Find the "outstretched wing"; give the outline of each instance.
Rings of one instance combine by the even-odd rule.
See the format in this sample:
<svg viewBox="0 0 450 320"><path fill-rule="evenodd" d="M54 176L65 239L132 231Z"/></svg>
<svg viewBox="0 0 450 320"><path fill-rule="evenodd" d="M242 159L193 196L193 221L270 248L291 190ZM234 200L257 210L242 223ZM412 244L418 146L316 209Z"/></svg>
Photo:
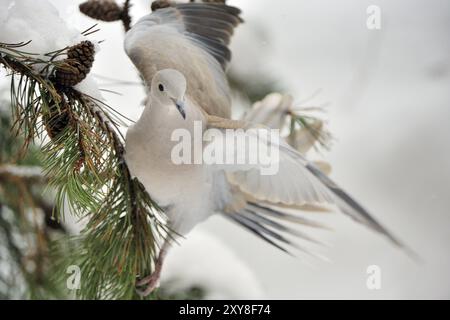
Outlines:
<svg viewBox="0 0 450 320"><path fill-rule="evenodd" d="M239 9L222 4L186 3L188 4L175 4L171 7L160 9L144 17L135 24L127 34L125 40L125 50L148 84L158 70L169 68L176 69L184 74L188 81L188 89L187 93L193 101L204 107L208 114L226 117L230 117L231 112L230 91L225 72L227 65L231 58L231 53L228 46L235 27L241 22Z"/></svg>
<svg viewBox="0 0 450 320"><path fill-rule="evenodd" d="M179 18L182 22L184 29L183 34L193 42L200 46L217 60L224 71L231 59L231 53L228 46L235 27L242 21L240 17L240 10L234 7L220 4L208 4L192 3L190 4L179 4L175 5L175 9L179 11Z"/></svg>
<svg viewBox="0 0 450 320"><path fill-rule="evenodd" d="M403 244L398 240L347 193L299 153L282 140L265 139L271 135L259 135L254 137L256 131L246 130L245 134L251 136L247 143L266 144L279 150L277 159L272 159L278 168L273 174L262 174L262 169L267 167L267 163L249 163L217 165L213 166L213 170L225 172L231 186L226 205L227 216L257 234L265 240L271 242L281 241L286 244L293 245L287 238L281 236L280 232L294 233L274 220L283 221L294 221L295 217L284 212L283 207L300 208L306 205L335 205L339 210L353 219L386 236L397 246L404 248ZM224 130L223 135L217 135L218 139L211 140L220 146L226 144L229 153L234 141L229 141L225 131L225 127L233 128L242 126L243 121L235 122L226 119L221 122L215 117L211 117L210 125L219 130ZM249 144L244 148L237 148L238 144L234 143L235 148L231 151L238 155L234 158L238 159L240 153L244 153L244 159L249 153ZM312 227L311 222L299 221L295 221ZM269 130L259 126L257 130ZM210 146L208 150L213 150Z"/></svg>

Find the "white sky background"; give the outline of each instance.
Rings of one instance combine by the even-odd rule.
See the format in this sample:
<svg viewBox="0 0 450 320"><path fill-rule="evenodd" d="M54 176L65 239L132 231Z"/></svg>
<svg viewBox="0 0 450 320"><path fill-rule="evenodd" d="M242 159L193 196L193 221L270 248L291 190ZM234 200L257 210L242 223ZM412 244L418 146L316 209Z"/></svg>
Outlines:
<svg viewBox="0 0 450 320"><path fill-rule="evenodd" d="M241 7L246 23L237 30L233 43L234 56L233 67L236 72L247 73L257 70L277 80L299 101L322 89L321 94L306 104L328 103L330 129L337 139L331 152L325 152L322 157L333 164L332 178L358 199L391 230L418 252L425 262L418 265L381 237L339 215L326 215L321 221L330 221L336 233L321 233L321 238L331 243L333 247L319 250L331 259L331 263L289 257L277 251L244 230L216 216L198 227L216 235L234 251L248 265L260 282L268 298L360 298L364 299L395 298L450 298L450 126L450 4L447 0L346 1L320 0L232 0L228 2ZM93 37L104 40L94 66L94 73L123 80L139 81L122 48L123 33L121 24L100 23L101 31ZM122 92L123 96L104 94L110 104L133 118L139 117L143 91L139 86L106 87L99 81L102 87ZM83 31L95 22L78 14L77 4L82 1L53 0L64 18ZM370 32L366 27L366 8L372 4L380 6L382 11L382 30ZM369 291L366 286L366 267L372 264L380 265L382 272L382 290ZM135 18L148 12L150 1L134 0L133 14Z"/></svg>

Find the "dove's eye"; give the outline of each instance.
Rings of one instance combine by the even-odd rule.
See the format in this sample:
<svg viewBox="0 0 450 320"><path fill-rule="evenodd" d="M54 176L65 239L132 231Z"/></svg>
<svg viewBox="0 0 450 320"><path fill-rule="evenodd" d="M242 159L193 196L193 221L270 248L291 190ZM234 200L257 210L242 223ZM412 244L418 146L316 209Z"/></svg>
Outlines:
<svg viewBox="0 0 450 320"><path fill-rule="evenodd" d="M161 84L160 83L158 87L161 92L164 91L164 86Z"/></svg>

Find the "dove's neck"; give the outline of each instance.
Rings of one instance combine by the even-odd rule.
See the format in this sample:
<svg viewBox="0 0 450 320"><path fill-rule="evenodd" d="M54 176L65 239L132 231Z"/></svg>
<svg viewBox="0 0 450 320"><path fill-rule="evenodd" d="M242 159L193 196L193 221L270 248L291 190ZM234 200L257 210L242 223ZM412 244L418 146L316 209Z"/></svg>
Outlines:
<svg viewBox="0 0 450 320"><path fill-rule="evenodd" d="M195 139L202 139L205 121L203 114L187 100L185 104L186 119L183 119L180 113L174 105L163 105L155 101L149 101L149 105L146 106L141 117L138 121L129 131L127 135L127 153L141 153L145 154L146 162L152 166L156 170L172 169L176 171L186 170L186 166L180 166L175 163L172 158L172 152L176 146L180 146L180 136L182 136L186 144L194 147ZM203 129L199 136L198 132L199 122Z"/></svg>
<svg viewBox="0 0 450 320"><path fill-rule="evenodd" d="M205 123L202 113L194 108L189 101L186 101L186 119L182 118L175 106L152 103L146 107L141 117L134 126L130 127L127 133L126 144L126 160L133 176L137 176L152 196L161 206L170 205L173 201L187 190L195 190L203 186L207 176L207 172L202 165L187 164L177 164L172 157L172 151L174 147L180 144L179 140L172 141L174 132L181 129L185 134L189 132L191 139L191 146L194 146L194 121L201 121Z"/></svg>
<svg viewBox="0 0 450 320"><path fill-rule="evenodd" d="M185 105L186 118L184 119L174 104L165 105L155 101L149 101L143 112L143 113L139 121L149 130L149 132L162 134L170 137L174 131L180 129L187 130L192 133L194 129L194 123L199 121L205 124L205 118L201 111L196 107L187 99Z"/></svg>

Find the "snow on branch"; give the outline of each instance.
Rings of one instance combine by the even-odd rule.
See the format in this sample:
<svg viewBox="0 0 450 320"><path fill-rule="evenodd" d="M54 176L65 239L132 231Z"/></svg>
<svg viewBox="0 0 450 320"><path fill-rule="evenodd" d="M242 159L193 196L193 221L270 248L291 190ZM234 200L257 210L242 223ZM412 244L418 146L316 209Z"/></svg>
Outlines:
<svg viewBox="0 0 450 320"><path fill-rule="evenodd" d="M45 176L44 176L42 168L38 166L26 166L20 165L22 166L14 165L0 165L0 177L10 177L23 179L28 180L46 180Z"/></svg>

